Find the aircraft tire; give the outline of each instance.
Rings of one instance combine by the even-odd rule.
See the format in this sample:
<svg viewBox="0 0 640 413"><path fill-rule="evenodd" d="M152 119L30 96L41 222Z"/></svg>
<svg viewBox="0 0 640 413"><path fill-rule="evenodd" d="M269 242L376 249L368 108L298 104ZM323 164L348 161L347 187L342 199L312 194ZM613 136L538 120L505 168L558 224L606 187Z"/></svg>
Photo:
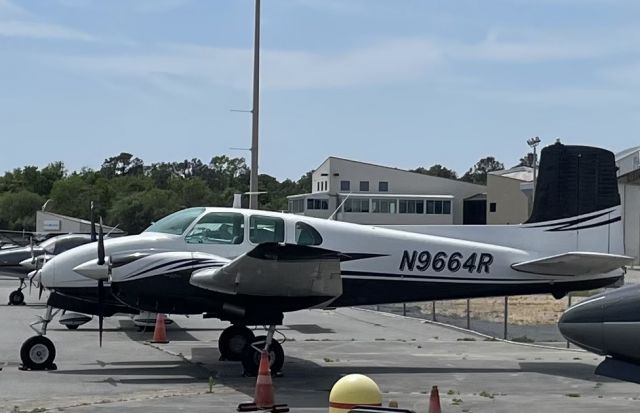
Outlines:
<svg viewBox="0 0 640 413"><path fill-rule="evenodd" d="M20 305L24 304L24 295L21 290L16 290L12 292L11 291L9 298L9 304L12 305Z"/></svg>
<svg viewBox="0 0 640 413"><path fill-rule="evenodd" d="M67 324L66 327L67 329L72 330L77 330L79 327L79 325L75 324Z"/></svg>
<svg viewBox="0 0 640 413"><path fill-rule="evenodd" d="M260 351L256 350L253 345L258 344L259 348L263 346L267 336L256 336L252 343L253 344L246 347L242 358L242 363L244 370L246 376L256 376L258 372L260 359ZM269 357L271 374L274 375L280 372L284 364L284 352L280 343L273 339L269 351Z"/></svg>
<svg viewBox="0 0 640 413"><path fill-rule="evenodd" d="M52 369L54 366L54 361L56 354L56 350L53 342L44 336L32 336L23 343L20 352L21 360L25 368L31 370L39 370Z"/></svg>
<svg viewBox="0 0 640 413"><path fill-rule="evenodd" d="M221 360L237 361L241 361L243 356L244 351L247 346L254 341L255 337L254 332L245 326L237 325L232 325L224 330L221 334L218 341L219 350L221 355Z"/></svg>

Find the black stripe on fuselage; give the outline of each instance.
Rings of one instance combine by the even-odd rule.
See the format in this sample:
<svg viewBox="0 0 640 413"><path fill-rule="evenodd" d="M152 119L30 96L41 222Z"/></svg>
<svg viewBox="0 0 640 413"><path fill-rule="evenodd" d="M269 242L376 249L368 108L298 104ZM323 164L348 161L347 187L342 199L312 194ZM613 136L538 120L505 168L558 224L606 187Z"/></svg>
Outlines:
<svg viewBox="0 0 640 413"><path fill-rule="evenodd" d="M602 212L591 215L584 217L571 219L568 221L557 222L549 224L545 224L537 225L526 226L526 228L535 228L554 227L558 226L559 227L568 227L600 217L613 212L613 210L609 210L611 211Z"/></svg>
<svg viewBox="0 0 640 413"><path fill-rule="evenodd" d="M548 232L565 231L573 231L597 227L611 224L615 222L621 221L621 216L618 216L618 217L607 220L607 221L591 224L578 227L570 228L556 228L547 230Z"/></svg>

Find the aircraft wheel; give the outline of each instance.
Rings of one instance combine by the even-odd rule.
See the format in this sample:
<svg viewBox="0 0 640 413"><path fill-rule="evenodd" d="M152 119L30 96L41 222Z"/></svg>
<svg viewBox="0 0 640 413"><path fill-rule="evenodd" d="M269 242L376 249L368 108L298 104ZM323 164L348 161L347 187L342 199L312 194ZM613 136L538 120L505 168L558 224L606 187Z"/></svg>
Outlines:
<svg viewBox="0 0 640 413"><path fill-rule="evenodd" d="M72 330L77 330L79 326L80 325L74 324L67 324L66 327L67 329Z"/></svg>
<svg viewBox="0 0 640 413"><path fill-rule="evenodd" d="M567 294L567 292L565 291L554 291L553 290L552 295L555 299L559 299L564 298Z"/></svg>
<svg viewBox="0 0 640 413"><path fill-rule="evenodd" d="M245 326L237 325L232 325L224 330L221 334L218 341L219 349L221 356L221 360L238 361L242 360L244 350L255 338L254 332Z"/></svg>
<svg viewBox="0 0 640 413"><path fill-rule="evenodd" d="M256 376L258 372L261 354L254 346L262 349L266 340L266 336L258 336L253 340L252 345L248 345L243 352L242 363L246 375L251 376ZM282 346L278 341L272 340L271 345L268 351L271 374L273 375L280 372L284 363L284 352Z"/></svg>
<svg viewBox="0 0 640 413"><path fill-rule="evenodd" d="M51 340L44 336L33 336L26 340L21 347L20 354L22 362L24 367L31 370L42 370L54 368L53 362L56 355L55 347Z"/></svg>
<svg viewBox="0 0 640 413"><path fill-rule="evenodd" d="M24 295L21 290L16 290L12 292L11 291L9 298L9 305L20 305L24 304Z"/></svg>

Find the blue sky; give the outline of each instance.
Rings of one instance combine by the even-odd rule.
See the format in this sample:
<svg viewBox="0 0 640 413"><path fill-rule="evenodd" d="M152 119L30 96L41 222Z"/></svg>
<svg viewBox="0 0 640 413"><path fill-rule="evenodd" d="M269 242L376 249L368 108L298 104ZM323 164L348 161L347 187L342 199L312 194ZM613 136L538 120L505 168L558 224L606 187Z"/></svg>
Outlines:
<svg viewBox="0 0 640 413"><path fill-rule="evenodd" d="M365 0L263 0L260 172L296 179L332 154L406 169L439 163L463 173L480 158L491 154L510 167L527 151L526 139L537 134L548 144L560 136L565 143L600 145L616 152L640 143L640 2L633 0L499 0L489 1ZM253 29L253 0L0 0L0 135L4 146L0 152L0 170L63 160L69 169L98 168L104 158L128 150L148 163L197 157L206 161L218 154L248 157L248 153L233 151L229 147L250 147L250 115L229 109L250 109Z"/></svg>

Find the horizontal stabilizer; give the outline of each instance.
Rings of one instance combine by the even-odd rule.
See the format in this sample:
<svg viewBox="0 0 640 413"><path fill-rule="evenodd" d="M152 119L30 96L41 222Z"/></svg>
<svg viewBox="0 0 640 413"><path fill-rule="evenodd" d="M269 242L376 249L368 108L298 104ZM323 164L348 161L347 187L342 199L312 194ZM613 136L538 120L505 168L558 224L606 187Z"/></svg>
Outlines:
<svg viewBox="0 0 640 413"><path fill-rule="evenodd" d="M190 283L194 286L226 294L231 294L273 297L308 297L313 296L336 297L342 294L342 282L340 272L340 264L341 254L334 251L319 248L286 244L269 243L260 245L221 267L201 269L191 275Z"/></svg>
<svg viewBox="0 0 640 413"><path fill-rule="evenodd" d="M511 266L515 270L535 274L565 276L579 276L602 274L610 272L629 264L633 261L633 257L612 254L589 252L568 252L560 254L514 264Z"/></svg>

